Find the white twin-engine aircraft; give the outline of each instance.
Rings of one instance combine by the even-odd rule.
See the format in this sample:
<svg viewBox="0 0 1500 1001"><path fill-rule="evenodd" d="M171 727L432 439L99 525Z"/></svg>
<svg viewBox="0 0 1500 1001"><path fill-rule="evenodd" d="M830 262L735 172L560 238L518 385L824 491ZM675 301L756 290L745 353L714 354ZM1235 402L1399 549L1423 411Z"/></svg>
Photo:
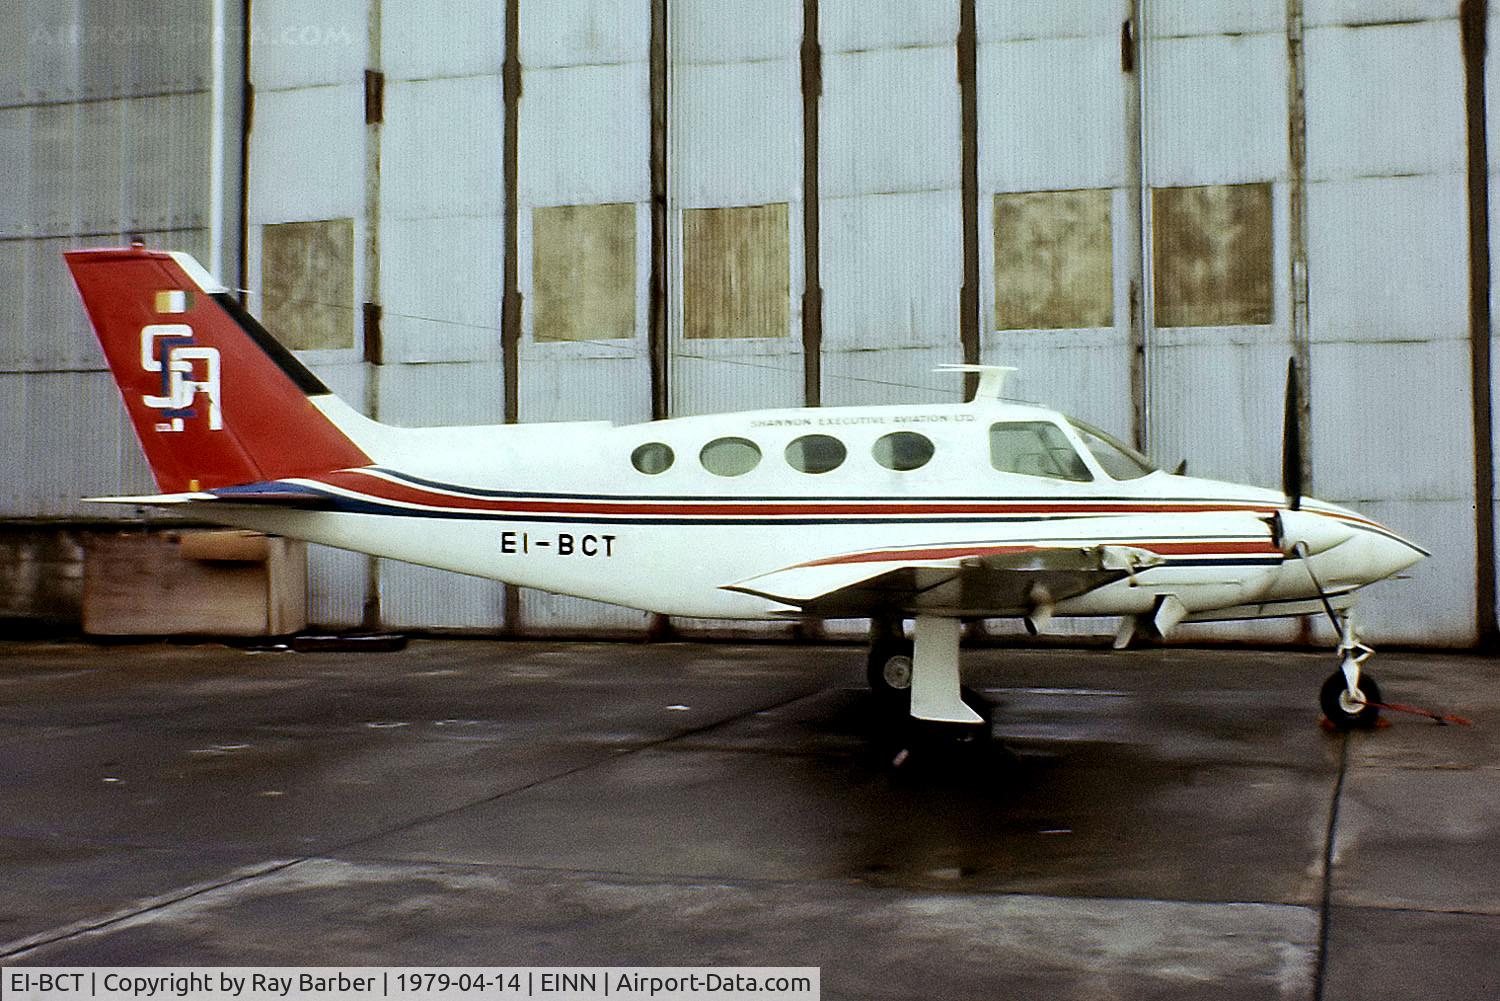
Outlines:
<svg viewBox="0 0 1500 1001"><path fill-rule="evenodd" d="M1004 367L946 366L979 375L977 394L968 404L782 409L672 419L625 426L594 422L402 429L369 420L338 399L191 257L137 246L67 253L67 260L162 494L99 500L168 507L190 517L670 615L752 620L871 617L870 681L876 692L922 721L981 723L960 690L959 639L964 619L1022 616L1034 630L1054 616L1121 616L1120 647L1139 631L1163 637L1181 622L1302 615L1326 610L1340 635L1341 666L1322 687L1322 709L1340 727L1372 723L1381 705L1349 612L1356 589L1396 574L1428 554L1355 511L1300 496L1300 458L1289 450L1285 492L1165 473L1100 431L1054 411L1000 400ZM914 643L904 639L904 620L914 619Z"/></svg>

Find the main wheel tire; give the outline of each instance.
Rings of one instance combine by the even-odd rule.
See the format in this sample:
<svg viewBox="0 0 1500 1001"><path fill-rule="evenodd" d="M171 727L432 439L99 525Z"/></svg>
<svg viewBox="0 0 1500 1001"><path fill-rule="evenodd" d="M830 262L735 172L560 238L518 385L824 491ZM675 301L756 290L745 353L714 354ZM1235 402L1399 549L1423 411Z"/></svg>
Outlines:
<svg viewBox="0 0 1500 1001"><path fill-rule="evenodd" d="M873 645L869 654L867 676L872 691L878 699L887 704L909 706L911 696L913 643L904 639L892 639Z"/></svg>
<svg viewBox="0 0 1500 1001"><path fill-rule="evenodd" d="M1358 688L1364 699L1362 704L1351 698L1343 671L1334 672L1323 684L1320 694L1320 704L1326 718L1339 730L1374 727L1380 712L1377 704L1383 701L1380 689L1374 678L1368 674L1362 674Z"/></svg>

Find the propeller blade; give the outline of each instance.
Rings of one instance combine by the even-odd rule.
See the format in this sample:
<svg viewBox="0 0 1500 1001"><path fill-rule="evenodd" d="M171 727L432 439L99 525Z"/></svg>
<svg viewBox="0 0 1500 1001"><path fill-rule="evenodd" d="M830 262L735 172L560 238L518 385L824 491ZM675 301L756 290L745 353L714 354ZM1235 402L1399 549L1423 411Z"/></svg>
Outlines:
<svg viewBox="0 0 1500 1001"><path fill-rule="evenodd" d="M1289 358L1287 373L1284 411L1282 472L1283 480L1283 490L1287 497L1290 509L1299 511L1303 492L1302 429L1297 367L1295 358Z"/></svg>

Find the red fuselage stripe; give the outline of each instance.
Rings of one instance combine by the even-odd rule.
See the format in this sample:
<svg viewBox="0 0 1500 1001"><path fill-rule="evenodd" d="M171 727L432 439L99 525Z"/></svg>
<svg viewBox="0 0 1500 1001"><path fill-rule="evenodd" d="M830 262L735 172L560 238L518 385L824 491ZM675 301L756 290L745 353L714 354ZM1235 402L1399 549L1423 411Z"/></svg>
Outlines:
<svg viewBox="0 0 1500 1001"><path fill-rule="evenodd" d="M500 513L598 515L791 517L864 516L927 516L942 515L1013 516L1069 514L1124 514L1236 512L1271 514L1275 507L1239 503L1135 501L1087 501L1058 503L1054 500L977 502L928 500L908 502L841 500L798 502L776 501L664 501L540 500L459 496L400 483L351 469L317 476L315 482L360 493L379 500L457 511L467 510Z"/></svg>

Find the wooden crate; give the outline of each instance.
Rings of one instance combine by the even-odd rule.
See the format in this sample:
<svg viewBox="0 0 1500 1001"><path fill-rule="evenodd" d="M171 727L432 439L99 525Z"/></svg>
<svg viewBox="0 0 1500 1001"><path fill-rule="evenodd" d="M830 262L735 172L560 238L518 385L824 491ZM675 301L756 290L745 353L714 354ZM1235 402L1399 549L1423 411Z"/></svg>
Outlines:
<svg viewBox="0 0 1500 1001"><path fill-rule="evenodd" d="M233 530L184 530L154 533L127 533L95 536L85 548L82 625L86 634L105 636L149 635L268 636L291 634L307 625L307 551L303 542Z"/></svg>

